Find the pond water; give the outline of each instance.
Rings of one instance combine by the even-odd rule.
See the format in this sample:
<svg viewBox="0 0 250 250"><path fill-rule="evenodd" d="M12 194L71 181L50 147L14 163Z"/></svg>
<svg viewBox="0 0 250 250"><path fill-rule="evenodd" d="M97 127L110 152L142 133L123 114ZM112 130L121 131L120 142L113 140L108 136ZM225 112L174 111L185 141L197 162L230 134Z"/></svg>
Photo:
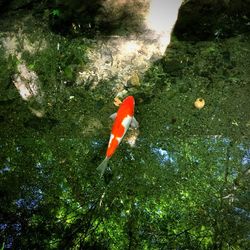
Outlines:
<svg viewBox="0 0 250 250"><path fill-rule="evenodd" d="M48 48L33 54L23 54L29 69L36 71L40 81L40 102L35 98L27 102L22 99L12 81L19 61L12 55L7 56L2 46L0 50L1 67L0 72L1 91L0 96L0 161L0 237L1 249L250 249L250 191L249 187L250 161L250 32L244 32L221 38L217 33L213 39L199 40L179 39L175 32L165 56L153 64L140 79L140 84L127 88L127 94L135 96L135 116L140 125L138 131L129 130L115 154L110 160L108 168L102 179L96 169L104 158L112 124L109 116L118 109L113 103L112 80L103 82L95 88L73 84L77 73L86 62L84 55L90 45L77 38L71 40L49 32L36 35L50 41ZM197 98L205 99L205 106L199 110L193 105ZM1 24L2 29L1 38L8 32L8 17L5 24ZM29 26L28 38L32 40L35 31ZM61 43L62 53L58 54L57 43Z"/></svg>

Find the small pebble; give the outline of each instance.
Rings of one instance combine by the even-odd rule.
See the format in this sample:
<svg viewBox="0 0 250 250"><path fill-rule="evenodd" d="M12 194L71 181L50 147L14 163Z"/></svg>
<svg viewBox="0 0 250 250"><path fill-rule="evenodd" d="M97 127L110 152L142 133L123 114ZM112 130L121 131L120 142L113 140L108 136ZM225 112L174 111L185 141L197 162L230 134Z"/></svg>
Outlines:
<svg viewBox="0 0 250 250"><path fill-rule="evenodd" d="M194 101L194 106L198 109L202 109L205 105L205 100L202 98L197 98L195 102Z"/></svg>

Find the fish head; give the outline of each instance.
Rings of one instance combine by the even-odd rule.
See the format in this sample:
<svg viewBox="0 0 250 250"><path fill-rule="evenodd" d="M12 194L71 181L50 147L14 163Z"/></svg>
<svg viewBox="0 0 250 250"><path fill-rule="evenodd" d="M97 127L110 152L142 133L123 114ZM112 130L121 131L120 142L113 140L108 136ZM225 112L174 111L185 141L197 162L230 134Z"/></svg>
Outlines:
<svg viewBox="0 0 250 250"><path fill-rule="evenodd" d="M135 101L133 96L129 96L125 98L122 103L120 109L124 111L123 112L131 116L135 115L134 114L134 109Z"/></svg>

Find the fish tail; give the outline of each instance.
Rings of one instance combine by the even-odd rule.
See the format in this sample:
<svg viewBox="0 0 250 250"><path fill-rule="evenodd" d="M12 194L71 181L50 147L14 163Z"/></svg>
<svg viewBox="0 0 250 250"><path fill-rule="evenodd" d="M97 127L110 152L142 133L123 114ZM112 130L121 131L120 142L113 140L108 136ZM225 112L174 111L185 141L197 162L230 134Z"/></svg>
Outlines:
<svg viewBox="0 0 250 250"><path fill-rule="evenodd" d="M100 173L101 178L102 177L108 164L109 159L107 156L102 162L97 168L97 169Z"/></svg>

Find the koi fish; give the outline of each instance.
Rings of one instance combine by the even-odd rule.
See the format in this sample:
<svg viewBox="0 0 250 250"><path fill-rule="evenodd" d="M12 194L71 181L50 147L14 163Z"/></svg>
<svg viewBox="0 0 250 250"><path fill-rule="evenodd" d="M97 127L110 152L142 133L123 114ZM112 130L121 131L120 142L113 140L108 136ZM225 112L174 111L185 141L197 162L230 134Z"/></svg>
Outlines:
<svg viewBox="0 0 250 250"><path fill-rule="evenodd" d="M138 123L134 117L134 108L135 102L133 96L129 96L124 99L124 100L120 105L118 111L112 115L110 117L115 120L114 121L109 141L106 153L106 157L105 158L102 162L97 168L97 170L101 172L101 176L103 175L108 164L109 159L110 159L116 150L123 138L130 125L134 128L138 128L139 124Z"/></svg>

